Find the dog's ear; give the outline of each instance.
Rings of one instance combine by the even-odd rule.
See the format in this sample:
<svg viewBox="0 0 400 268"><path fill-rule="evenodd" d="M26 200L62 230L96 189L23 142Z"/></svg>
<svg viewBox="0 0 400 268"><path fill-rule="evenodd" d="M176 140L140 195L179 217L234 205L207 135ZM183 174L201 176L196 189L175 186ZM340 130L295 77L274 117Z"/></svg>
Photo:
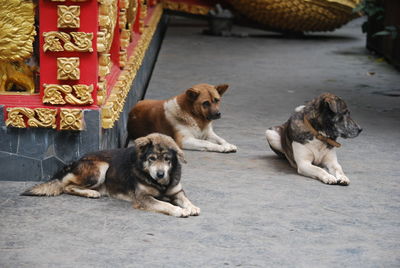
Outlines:
<svg viewBox="0 0 400 268"><path fill-rule="evenodd" d="M148 145L149 147L152 143L151 139L147 137L141 137L139 139L138 137L135 141L134 140L135 146L138 150L141 153L146 149Z"/></svg>
<svg viewBox="0 0 400 268"><path fill-rule="evenodd" d="M184 154L182 150L181 150L177 145L175 150L177 154L178 158L178 160L182 163L186 164L187 162L184 156Z"/></svg>
<svg viewBox="0 0 400 268"><path fill-rule="evenodd" d="M229 86L228 84L221 84L216 86L216 90L217 90L220 96L222 96L227 90Z"/></svg>
<svg viewBox="0 0 400 268"><path fill-rule="evenodd" d="M190 88L186 90L186 94L188 98L192 101L195 101L199 95L200 94L199 90L198 90L194 88Z"/></svg>
<svg viewBox="0 0 400 268"><path fill-rule="evenodd" d="M337 97L335 98L325 98L324 101L328 106L331 111L336 114L341 113L343 113L346 109L346 105L343 100Z"/></svg>
<svg viewBox="0 0 400 268"><path fill-rule="evenodd" d="M182 163L185 163L186 165L187 161L185 159L184 154L180 147L177 144L171 137L167 136L165 136L163 142L167 144L168 147L172 149L172 150L176 152L178 160Z"/></svg>

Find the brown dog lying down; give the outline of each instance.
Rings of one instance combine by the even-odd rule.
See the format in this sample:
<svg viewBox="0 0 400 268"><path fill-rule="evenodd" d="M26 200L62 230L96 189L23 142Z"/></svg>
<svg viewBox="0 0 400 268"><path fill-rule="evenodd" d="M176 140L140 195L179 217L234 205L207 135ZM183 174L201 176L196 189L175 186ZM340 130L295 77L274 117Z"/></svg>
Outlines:
<svg viewBox="0 0 400 268"><path fill-rule="evenodd" d="M128 137L125 146L128 146L129 141L146 135L150 133L157 132L173 137L179 146L184 149L195 150L201 150L219 152L237 152L237 146L230 144L213 132L212 120L220 118L221 114L219 108L221 97L228 88L228 85L222 85L214 86L207 84L198 84L179 95L166 100L145 100L138 102L134 108L130 111L127 125L128 133Z"/></svg>
<svg viewBox="0 0 400 268"><path fill-rule="evenodd" d="M350 117L350 113L345 102L339 97L329 93L325 93L309 102L304 106L297 107L292 115L287 122L282 125L270 128L266 132L266 138L272 150L280 156L285 157L293 167L297 168L299 174L317 179L327 184L336 184L347 185L351 182L344 173L341 166L337 160L335 147L340 147L340 144L336 142L337 137L349 138L353 138L359 135L362 130L356 122Z"/></svg>
<svg viewBox="0 0 400 268"><path fill-rule="evenodd" d="M63 193L98 199L102 195L109 195L116 198L132 202L134 208L163 213L169 215L180 217L196 216L200 214L200 209L192 204L186 196L180 183L181 173L181 166L180 161L184 161L182 152L172 138L161 134L153 134L134 140L134 146L129 148L95 152L87 154L77 161L62 168L50 181L34 186L26 191L21 195L38 196L55 196Z"/></svg>

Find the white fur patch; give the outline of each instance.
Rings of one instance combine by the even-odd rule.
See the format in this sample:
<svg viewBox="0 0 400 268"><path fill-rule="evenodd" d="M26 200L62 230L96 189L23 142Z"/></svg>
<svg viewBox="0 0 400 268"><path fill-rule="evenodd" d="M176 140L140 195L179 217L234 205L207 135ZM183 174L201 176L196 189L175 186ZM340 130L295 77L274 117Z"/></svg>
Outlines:
<svg viewBox="0 0 400 268"><path fill-rule="evenodd" d="M109 167L109 164L105 162L99 162L98 161L97 166L99 170L99 174L100 173L96 184L91 187L92 188L96 188L98 187L104 183L106 177L106 173Z"/></svg>
<svg viewBox="0 0 400 268"><path fill-rule="evenodd" d="M266 132L266 138L270 146L276 150L280 152L283 152L283 149L281 143L281 138L280 134L276 131L271 129L267 129Z"/></svg>
<svg viewBox="0 0 400 268"><path fill-rule="evenodd" d="M301 112L305 107L305 105L301 105L295 108L295 112Z"/></svg>
<svg viewBox="0 0 400 268"><path fill-rule="evenodd" d="M321 164L325 156L332 150L335 150L332 148L333 149L328 148L327 144L315 138L314 137L311 141L303 145L306 148L312 152L313 156L313 158L312 163L317 165Z"/></svg>
<svg viewBox="0 0 400 268"><path fill-rule="evenodd" d="M164 103L164 109L166 118L173 127L174 127L175 131L179 132L183 137L194 137L199 139L203 139L207 136L208 128L202 131L193 117L181 109L181 108L177 102L176 97Z"/></svg>

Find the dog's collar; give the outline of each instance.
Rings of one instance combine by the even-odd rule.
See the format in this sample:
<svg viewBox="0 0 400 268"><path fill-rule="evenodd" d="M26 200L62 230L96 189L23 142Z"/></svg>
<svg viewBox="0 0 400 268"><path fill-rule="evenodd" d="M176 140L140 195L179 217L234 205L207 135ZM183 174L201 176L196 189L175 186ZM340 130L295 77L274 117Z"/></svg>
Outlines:
<svg viewBox="0 0 400 268"><path fill-rule="evenodd" d="M337 148L341 147L341 144L330 138L325 136L320 133L312 126L310 122L307 118L308 117L304 116L304 124L317 139Z"/></svg>

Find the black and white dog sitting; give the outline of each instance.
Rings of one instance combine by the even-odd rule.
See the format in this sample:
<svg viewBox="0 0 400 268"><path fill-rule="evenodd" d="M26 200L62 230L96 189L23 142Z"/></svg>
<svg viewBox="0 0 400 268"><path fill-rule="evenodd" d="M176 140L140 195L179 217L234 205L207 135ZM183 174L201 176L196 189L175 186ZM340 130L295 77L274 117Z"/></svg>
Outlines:
<svg viewBox="0 0 400 268"><path fill-rule="evenodd" d="M309 177L317 179L327 184L334 184L347 185L351 182L344 173L340 164L338 164L335 147L342 146L335 140L339 137L346 138L352 138L357 137L362 130L358 124L350 117L350 113L345 102L338 96L328 93L324 93L306 104L295 109L295 113L291 116L287 122L282 125L270 128L266 132L266 138L272 150L280 156L285 157L294 168L297 168L298 173Z"/></svg>

